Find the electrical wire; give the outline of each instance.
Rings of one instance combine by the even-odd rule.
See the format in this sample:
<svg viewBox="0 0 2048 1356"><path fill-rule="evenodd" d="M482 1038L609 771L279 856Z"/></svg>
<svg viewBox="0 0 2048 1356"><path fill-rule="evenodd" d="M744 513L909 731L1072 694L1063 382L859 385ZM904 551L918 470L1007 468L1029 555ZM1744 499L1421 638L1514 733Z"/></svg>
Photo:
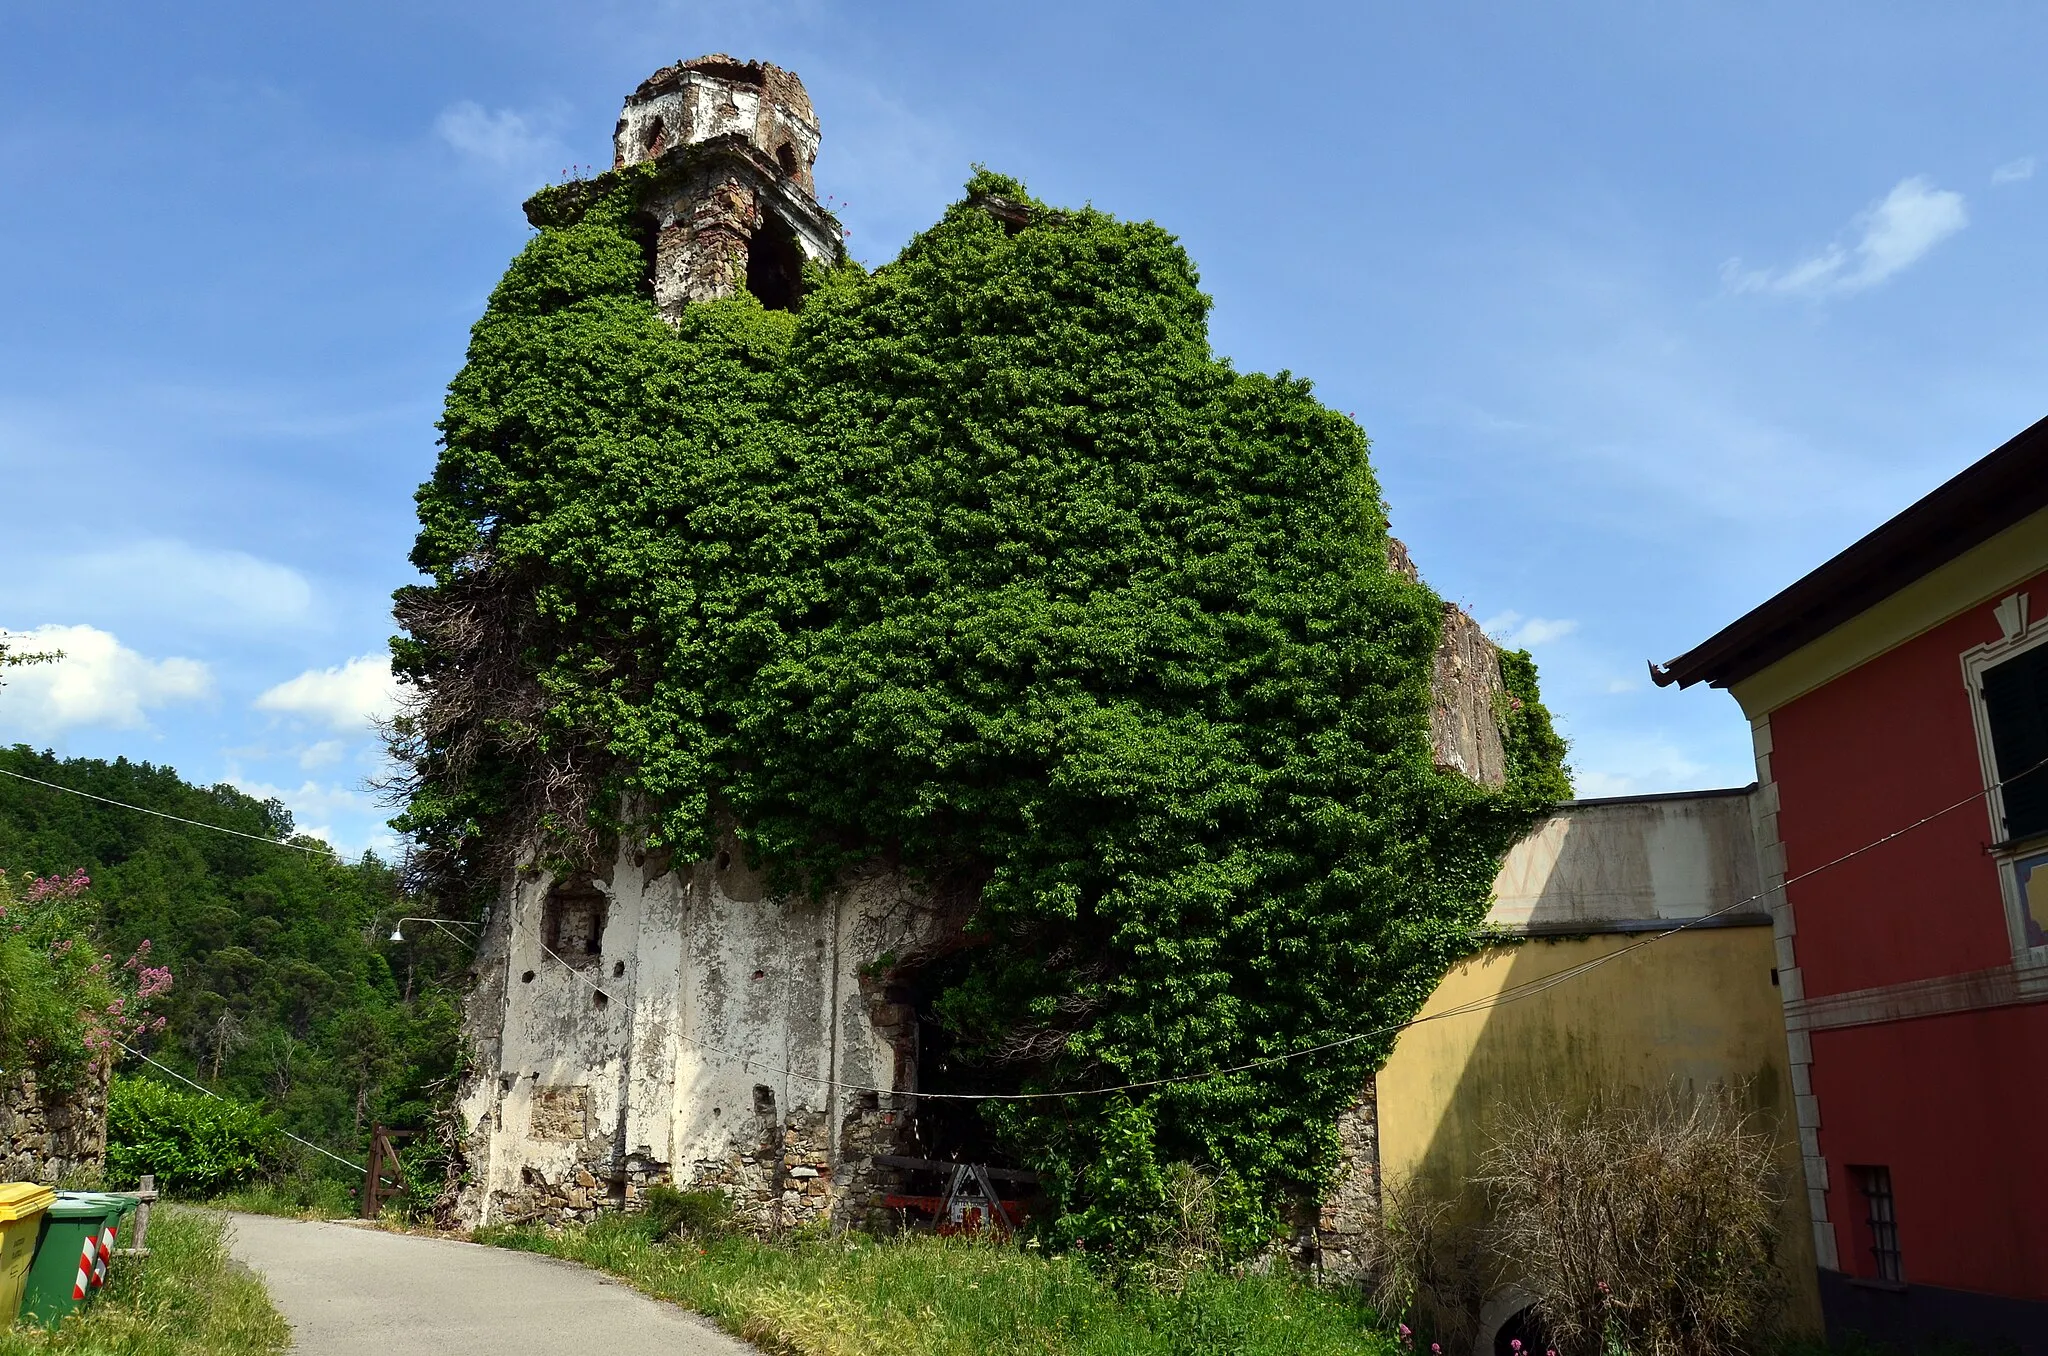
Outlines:
<svg viewBox="0 0 2048 1356"><path fill-rule="evenodd" d="M216 1100L229 1101L218 1094L150 1056L116 1040L122 1049L163 1071L205 1095ZM352 1169L360 1169L363 1165L357 1162L340 1156L291 1132L278 1127L277 1133Z"/></svg>
<svg viewBox="0 0 2048 1356"><path fill-rule="evenodd" d="M1486 1011L1545 992L1616 959L1759 902L1795 884L1871 851L1973 802L1999 788L2048 767L2046 758L2012 776L1996 781L1901 828L1748 897L1559 972L1448 1009L1306 1047L1213 1070L1083 1089L1016 1093L912 1093L807 1074L786 1065L770 1065L691 1037L685 1042L758 1071L776 1073L823 1087L940 1100L979 1101L1031 1101L1112 1095L1220 1078L1273 1066L1399 1032L1430 1022ZM118 801L0 768L0 774L115 806L275 846L332 856L331 849L275 840ZM609 1001L609 993L543 943L540 949ZM151 1058L129 1050L186 1082L192 1082ZM320 1147L301 1140L308 1147L344 1162ZM211 1096L218 1096L194 1082L192 1086Z"/></svg>
<svg viewBox="0 0 2048 1356"><path fill-rule="evenodd" d="M74 788L32 777L1 767L0 775L118 807L192 826L203 828L249 840L334 858L334 851L324 844L317 847L267 837L190 819L145 807L130 804Z"/></svg>
<svg viewBox="0 0 2048 1356"><path fill-rule="evenodd" d="M1322 1043L1213 1070L1082 1089L1013 1093L967 1093L911 1092L820 1077L785 1066L778 1067L692 1037L678 1038L683 1042L760 1072L777 1073L822 1087L933 1100L976 1101L1036 1101L1113 1095L1214 1079L1265 1068L1407 1030L1427 1023L1486 1011L1541 994L1623 956L1738 911L1895 840L1980 799L1994 790L2048 768L2048 757L2010 777L1999 780L1891 832L1745 898L1566 969L1454 1007ZM540 949L601 995L606 991L542 942Z"/></svg>

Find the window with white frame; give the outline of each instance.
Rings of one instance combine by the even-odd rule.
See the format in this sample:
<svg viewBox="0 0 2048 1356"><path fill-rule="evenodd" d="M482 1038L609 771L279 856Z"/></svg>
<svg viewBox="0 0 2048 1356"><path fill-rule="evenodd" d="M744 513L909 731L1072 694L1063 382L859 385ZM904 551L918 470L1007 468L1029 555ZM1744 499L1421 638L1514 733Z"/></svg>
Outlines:
<svg viewBox="0 0 2048 1356"><path fill-rule="evenodd" d="M2023 591L2002 598L1994 610L2002 634L1998 640L1971 648L1961 656L1985 780L1991 851L1997 861L2016 961L2034 968L2048 967L2048 616L2029 620L2031 598Z"/></svg>

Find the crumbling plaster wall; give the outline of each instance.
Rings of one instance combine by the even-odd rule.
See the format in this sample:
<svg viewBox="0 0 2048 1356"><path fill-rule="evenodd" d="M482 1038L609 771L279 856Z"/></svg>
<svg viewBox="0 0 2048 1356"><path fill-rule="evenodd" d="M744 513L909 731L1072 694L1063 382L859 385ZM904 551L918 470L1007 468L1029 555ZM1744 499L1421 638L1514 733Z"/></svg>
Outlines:
<svg viewBox="0 0 2048 1356"><path fill-rule="evenodd" d="M600 946L592 957L556 953L545 941L550 876L517 880L487 929L468 1023L478 1066L463 1100L473 1180L460 1210L470 1223L584 1219L604 1208L630 1207L653 1180L721 1187L754 1227L770 1231L866 1208L890 1182L876 1178L870 1156L908 1145L908 1097L916 1073L901 1017L878 986L875 964L883 956L910 957L957 936L961 925L897 871L866 869L822 900L770 894L730 839L712 860L671 868L658 856L625 849L598 886L607 902Z"/></svg>
<svg viewBox="0 0 2048 1356"><path fill-rule="evenodd" d="M680 63L657 72L628 97L614 132L615 169L656 157L677 147L735 136L751 142L779 165L807 195L816 192L812 176L822 132L805 88L794 73L767 63L742 63L721 54Z"/></svg>

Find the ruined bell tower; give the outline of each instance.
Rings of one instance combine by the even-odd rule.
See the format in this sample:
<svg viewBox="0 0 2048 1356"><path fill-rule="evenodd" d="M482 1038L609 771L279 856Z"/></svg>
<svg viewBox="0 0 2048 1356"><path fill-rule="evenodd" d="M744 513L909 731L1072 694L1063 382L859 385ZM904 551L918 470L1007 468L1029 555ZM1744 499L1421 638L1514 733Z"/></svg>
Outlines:
<svg viewBox="0 0 2048 1356"><path fill-rule="evenodd" d="M835 263L843 257L842 228L815 200L812 172L820 141L819 123L799 77L775 65L715 54L684 61L655 72L628 97L615 129L613 170L655 161L660 179L645 201L652 244L651 283L657 307L672 320L688 302L721 298L745 288L771 308L791 308L800 295L805 262Z"/></svg>

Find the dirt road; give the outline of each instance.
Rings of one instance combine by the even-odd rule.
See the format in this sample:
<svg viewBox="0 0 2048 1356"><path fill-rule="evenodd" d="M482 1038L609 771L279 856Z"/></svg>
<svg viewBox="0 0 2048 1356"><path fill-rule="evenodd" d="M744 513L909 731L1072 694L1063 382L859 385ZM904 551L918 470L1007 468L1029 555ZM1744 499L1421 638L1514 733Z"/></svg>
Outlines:
<svg viewBox="0 0 2048 1356"><path fill-rule="evenodd" d="M756 1349L725 1335L699 1316L653 1300L592 1271L555 1260L453 1241L392 1234L335 1223L309 1223L234 1214L234 1256L263 1276L278 1307L293 1326L299 1356L447 1356L452 1352L486 1352L493 1356L760 1356Z"/></svg>

